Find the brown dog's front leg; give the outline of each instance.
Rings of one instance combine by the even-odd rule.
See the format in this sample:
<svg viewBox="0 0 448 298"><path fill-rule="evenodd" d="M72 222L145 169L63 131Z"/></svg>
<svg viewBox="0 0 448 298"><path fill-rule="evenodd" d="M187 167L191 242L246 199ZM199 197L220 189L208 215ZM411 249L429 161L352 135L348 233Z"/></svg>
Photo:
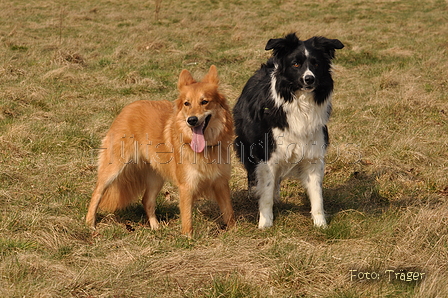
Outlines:
<svg viewBox="0 0 448 298"><path fill-rule="evenodd" d="M192 192L188 186L179 186L180 202L180 215L181 219L182 233L191 237L192 235L193 230L192 225L192 210L194 201Z"/></svg>
<svg viewBox="0 0 448 298"><path fill-rule="evenodd" d="M230 188L228 184L227 180L223 179L214 182L212 187L213 187L214 196L221 210L224 222L227 226L227 228L232 228L235 224L234 213L231 201L230 194Z"/></svg>

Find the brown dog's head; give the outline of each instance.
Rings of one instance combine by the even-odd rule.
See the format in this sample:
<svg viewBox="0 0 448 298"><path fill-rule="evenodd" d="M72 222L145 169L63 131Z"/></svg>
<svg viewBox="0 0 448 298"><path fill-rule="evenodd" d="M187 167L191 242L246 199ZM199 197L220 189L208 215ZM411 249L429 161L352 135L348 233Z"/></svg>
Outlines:
<svg viewBox="0 0 448 298"><path fill-rule="evenodd" d="M218 88L219 81L216 68L213 64L201 82L196 82L193 78L189 71L184 69L179 76L178 87L180 93L179 97L176 101L177 115L176 121L183 134L184 141L190 143L191 148L196 152L202 152L206 146L215 145L220 135L227 125L228 120L228 106L226 100L223 95L219 93Z"/></svg>

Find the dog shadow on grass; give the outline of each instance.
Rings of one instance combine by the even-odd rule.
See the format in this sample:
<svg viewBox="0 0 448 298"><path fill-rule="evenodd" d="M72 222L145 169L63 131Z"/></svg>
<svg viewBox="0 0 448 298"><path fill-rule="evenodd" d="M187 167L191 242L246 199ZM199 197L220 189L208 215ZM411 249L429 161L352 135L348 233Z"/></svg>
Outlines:
<svg viewBox="0 0 448 298"><path fill-rule="evenodd" d="M146 214L142 204L139 201L128 206L122 210L118 210L113 213L98 212L97 217L97 223L113 223L123 225L130 231L133 231L136 226L145 226L149 227ZM177 197L177 190L170 189L171 199L168 192L159 194L156 207L156 217L162 225L172 225L180 223L180 217L179 200ZM205 224L215 222L218 229L225 230L226 228L221 219L222 215L218 205L216 201L205 198L200 198L195 203L193 209L193 218L195 226L201 222ZM247 191L240 191L232 192L231 197L236 219L250 222L255 224L258 219L258 204L257 200L247 195Z"/></svg>
<svg viewBox="0 0 448 298"><path fill-rule="evenodd" d="M371 176L365 173L355 172L344 183L331 188L323 188L324 208L328 216L330 223L333 216L338 213L349 210L355 210L359 212L370 214L379 214L391 206L389 200L381 195L374 176ZM298 213L310 217L311 206L305 189L300 186L300 182L295 180L284 180L282 184L280 201L274 202L274 217L284 213ZM236 216L241 217L250 222L254 223L258 222L258 199L249 195L247 190L239 190L233 192L233 202Z"/></svg>
<svg viewBox="0 0 448 298"><path fill-rule="evenodd" d="M378 216L390 208L392 204L387 198L381 195L374 175L367 174L363 172L353 172L345 182L332 188L324 187L323 191L324 201L324 207L327 214L327 220L331 228L332 223L340 221L341 214L353 213ZM291 216L298 216L312 225L310 213L311 208L310 203L305 191L297 180L285 180L282 184L280 201L274 202L274 220ZM252 195L245 189L233 189L232 194L232 203L237 221L257 226L259 217L258 204L258 199ZM117 211L112 215L98 214L98 222L107 221L110 216L114 222L126 225L127 230L138 225L148 225L143 207L140 203L136 203L121 211ZM180 214L177 199L166 200L166 194L161 194L158 199L156 213L158 220L168 224L179 220ZM195 203L194 212L208 221L218 222L221 216L219 208L216 202L206 199L201 199Z"/></svg>
<svg viewBox="0 0 448 298"><path fill-rule="evenodd" d="M385 197L380 194L380 190L375 176L361 172L353 172L348 179L343 184L335 186L334 188L328 188L323 190L324 196L324 203L327 214L336 214L339 212L349 210L354 210L368 214L381 214L391 206L391 202Z"/></svg>
<svg viewBox="0 0 448 298"><path fill-rule="evenodd" d="M350 230L348 226L350 221L360 221L367 217L373 217L380 216L394 204L381 194L375 175L354 171L343 183L330 187L323 187L324 206L327 216L327 220L329 228L325 234L329 234L329 238L342 238L349 237L354 233L344 232L344 230ZM281 193L281 200L274 203L274 225L280 224L287 225L304 225L312 227L312 222L310 213L311 209L310 202L307 196L306 191L297 180L286 180L282 182ZM236 217L256 226L258 223L258 200L252 196L248 195L247 190L239 190L233 192L233 200ZM334 227L336 235L331 235L333 232Z"/></svg>
<svg viewBox="0 0 448 298"><path fill-rule="evenodd" d="M128 231L134 231L136 226L147 226L149 229L149 222L148 224L146 213L143 206L139 201L128 206L124 209L115 211L114 213L109 213L109 214L101 212L97 214L97 221L105 223L112 222L124 225ZM160 195L157 200L156 215L159 222L166 224L177 220L180 216L180 212L177 200L166 200L165 195Z"/></svg>

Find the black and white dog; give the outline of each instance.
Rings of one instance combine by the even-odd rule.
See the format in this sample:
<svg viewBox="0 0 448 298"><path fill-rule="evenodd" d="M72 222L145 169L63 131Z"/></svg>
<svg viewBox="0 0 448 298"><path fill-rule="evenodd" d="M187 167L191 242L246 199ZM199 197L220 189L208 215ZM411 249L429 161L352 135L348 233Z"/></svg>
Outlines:
<svg viewBox="0 0 448 298"><path fill-rule="evenodd" d="M280 39L270 39L267 44L265 50L273 50L273 55L247 82L233 110L236 135L235 146L236 152L247 171L249 188L255 187L255 193L259 200L259 228L266 228L273 225L273 202L280 197L280 184L283 178L288 177L300 178L306 189L311 203L311 213L315 226L322 227L327 226L323 208L322 183L324 172L324 157L329 140L327 126L331 110L331 97L333 89L333 82L331 74L331 60L335 57L335 49L341 49L345 46L338 40L321 37L313 37L304 41L299 40L293 32Z"/></svg>

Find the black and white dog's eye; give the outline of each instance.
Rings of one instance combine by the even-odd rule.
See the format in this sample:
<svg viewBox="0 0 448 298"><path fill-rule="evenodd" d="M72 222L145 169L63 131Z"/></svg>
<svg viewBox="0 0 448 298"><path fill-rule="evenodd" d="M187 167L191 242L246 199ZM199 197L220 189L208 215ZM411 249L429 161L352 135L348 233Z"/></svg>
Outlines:
<svg viewBox="0 0 448 298"><path fill-rule="evenodd" d="M297 68L301 67L301 64L294 62L293 65L293 67Z"/></svg>

